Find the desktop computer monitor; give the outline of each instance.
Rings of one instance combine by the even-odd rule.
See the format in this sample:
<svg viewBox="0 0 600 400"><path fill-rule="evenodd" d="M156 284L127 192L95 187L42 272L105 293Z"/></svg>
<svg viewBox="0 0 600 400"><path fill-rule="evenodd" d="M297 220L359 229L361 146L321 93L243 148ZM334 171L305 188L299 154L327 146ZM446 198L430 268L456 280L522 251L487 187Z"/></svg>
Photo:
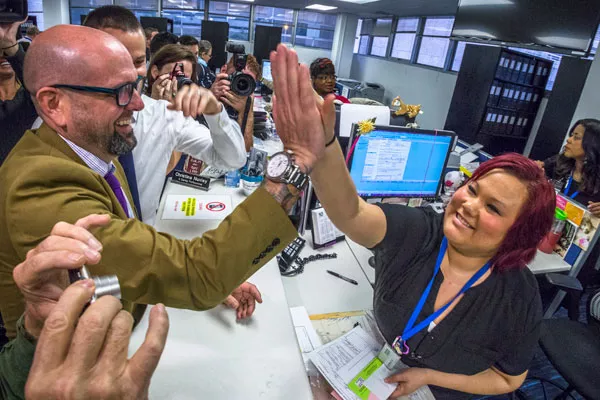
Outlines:
<svg viewBox="0 0 600 400"><path fill-rule="evenodd" d="M271 70L271 62L267 60L263 60L262 65L262 75L266 80L273 81Z"/></svg>
<svg viewBox="0 0 600 400"><path fill-rule="evenodd" d="M449 155L454 146L456 134L450 131L415 129L401 127L376 125L374 130L368 134L358 135L354 134L350 137L348 153L348 165L351 176L361 197L436 197L440 189Z"/></svg>

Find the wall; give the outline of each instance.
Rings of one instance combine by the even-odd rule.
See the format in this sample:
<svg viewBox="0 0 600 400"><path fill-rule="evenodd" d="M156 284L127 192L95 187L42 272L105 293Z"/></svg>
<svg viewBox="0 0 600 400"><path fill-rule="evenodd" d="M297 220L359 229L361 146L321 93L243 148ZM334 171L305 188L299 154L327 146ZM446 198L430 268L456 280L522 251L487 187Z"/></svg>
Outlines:
<svg viewBox="0 0 600 400"><path fill-rule="evenodd" d="M44 24L44 29L47 29L53 26L61 24L70 24L69 5L69 0L43 0Z"/></svg>
<svg viewBox="0 0 600 400"><path fill-rule="evenodd" d="M331 53L331 58L336 68L336 75L343 78L347 78L350 76L353 56L354 56L353 52L356 35L356 31L358 24L358 18L356 15L344 14L339 14L338 16L333 46Z"/></svg>
<svg viewBox="0 0 600 400"><path fill-rule="evenodd" d="M417 117L417 122L423 129L443 129L456 83L457 75L453 73L444 72L422 67L360 55L354 55L350 77L352 79L380 84L385 87L385 101L388 106L393 97L400 96L407 104L421 104L423 114Z"/></svg>
<svg viewBox="0 0 600 400"><path fill-rule="evenodd" d="M576 109L574 115L571 125L580 119L587 118L595 118L600 119L600 110L598 106L600 103L600 53L595 58L590 69L588 76Z"/></svg>

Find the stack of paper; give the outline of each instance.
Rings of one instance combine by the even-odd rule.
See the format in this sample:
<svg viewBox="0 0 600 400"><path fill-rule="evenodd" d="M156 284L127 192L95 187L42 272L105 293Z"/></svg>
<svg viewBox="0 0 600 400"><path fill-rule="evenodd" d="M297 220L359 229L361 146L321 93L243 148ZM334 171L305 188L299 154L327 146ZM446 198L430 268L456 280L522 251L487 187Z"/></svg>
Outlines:
<svg viewBox="0 0 600 400"><path fill-rule="evenodd" d="M396 384L388 384L383 380L397 371L391 371L378 356L382 345L360 327L356 327L338 339L331 342L310 353L310 359L343 400L386 400L396 388ZM413 394L401 398L408 400L435 400L428 387L422 387ZM408 368L402 364L401 369Z"/></svg>

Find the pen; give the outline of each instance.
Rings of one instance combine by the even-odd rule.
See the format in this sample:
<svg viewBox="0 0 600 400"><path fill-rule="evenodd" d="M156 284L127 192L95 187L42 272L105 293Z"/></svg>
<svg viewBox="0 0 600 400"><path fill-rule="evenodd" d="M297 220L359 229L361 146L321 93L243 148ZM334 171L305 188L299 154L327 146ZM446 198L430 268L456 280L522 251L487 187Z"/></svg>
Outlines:
<svg viewBox="0 0 600 400"><path fill-rule="evenodd" d="M326 272L334 276L350 283L356 285L358 285L358 282L352 279L339 274L330 270L326 270Z"/></svg>

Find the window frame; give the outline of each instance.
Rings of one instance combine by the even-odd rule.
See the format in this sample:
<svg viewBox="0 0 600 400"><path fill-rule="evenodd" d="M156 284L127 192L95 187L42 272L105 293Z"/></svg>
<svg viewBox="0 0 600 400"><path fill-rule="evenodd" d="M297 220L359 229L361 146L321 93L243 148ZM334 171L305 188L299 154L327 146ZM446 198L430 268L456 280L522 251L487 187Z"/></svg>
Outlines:
<svg viewBox="0 0 600 400"><path fill-rule="evenodd" d="M232 24L230 24L229 31L229 40L234 41L250 41L252 35L251 31L253 27L252 21L253 15L254 4L246 2L233 1L217 0L214 1L219 3L236 4L243 5L249 7L249 11L248 16L241 16L230 14L224 14L217 12L210 12L210 4L213 2L209 0L205 0L205 9L206 11L204 20L210 20L211 16L240 19L241 20L247 20L247 29L248 33L245 39L233 38L231 37ZM239 27L232 27L235 28L244 29Z"/></svg>
<svg viewBox="0 0 600 400"><path fill-rule="evenodd" d="M416 63L416 58L418 54L418 50L420 47L419 32L422 27L424 22L422 17L399 17L395 19L396 29L392 31L391 36L391 45L389 54L391 60L400 60L406 62ZM412 47L411 56L407 59L393 56L393 49L396 42L396 35L399 34L414 34L415 35ZM414 31L404 30L398 30L399 21L403 19L417 19L417 26Z"/></svg>
<svg viewBox="0 0 600 400"><path fill-rule="evenodd" d="M296 17L295 18L295 23L293 41L293 45L295 46L297 45L303 47L318 49L331 50L333 49L333 40L335 37L335 32L337 24L337 20L338 16L335 14L336 22L332 29L326 28L315 28L307 27L307 33L309 29L310 30L331 32L333 33L333 37L331 41L331 47L315 46L308 46L304 44L298 45L297 43L297 36L298 29L303 29L303 27L300 27L300 14L305 13L323 15L332 15L334 14L302 9L304 10L295 10ZM314 36L312 40L315 40Z"/></svg>
<svg viewBox="0 0 600 400"><path fill-rule="evenodd" d="M251 14L252 16L250 36L253 43L255 39L255 27L259 25L263 26L282 27L282 36L284 35L283 28L287 25L289 29L290 42L282 41L282 43L293 44L295 36L296 25L295 25L297 18L296 19L297 10L290 8L281 7L277 6L272 6L260 5L256 4L252 6L252 10ZM257 14L256 7L262 7L274 9L279 9L288 11L292 11L292 17L290 22L282 25L277 24L273 22L268 23L261 21L257 21Z"/></svg>
<svg viewBox="0 0 600 400"><path fill-rule="evenodd" d="M428 19L444 19L453 18L453 26L454 24L455 16L428 16L426 17L422 17L422 22L420 32L419 48L415 60L415 64L422 66L430 67L445 70L443 71L448 71L449 67L449 55L454 53L453 44L451 38L451 30L448 36L442 35L425 34L425 30ZM442 67L437 66L428 64L420 63L418 61L424 38L441 38L449 40L448 47L444 56L444 62Z"/></svg>
<svg viewBox="0 0 600 400"><path fill-rule="evenodd" d="M130 10L135 14L137 12L141 12L154 13L154 16L161 16L162 4L162 0L155 0L155 4L156 8L154 9L131 8ZM83 6L72 6L72 0L69 0L69 18L70 24L77 25L81 25L81 21L73 22L72 15L72 9L85 10L94 10L98 6L81 7ZM107 5L117 5L115 0L110 0Z"/></svg>
<svg viewBox="0 0 600 400"><path fill-rule="evenodd" d="M239 0L230 1L222 0L195 0L194 5L190 8L186 8L174 6L169 6L166 0L155 0L156 9L130 9L135 13L153 13L154 16L172 18L175 25L175 20L169 15L163 13L181 13L190 12L201 15L201 22L210 20L211 16L222 17L233 17L247 21L247 27L248 34L245 39L229 38L234 41L237 40L254 42L254 29L255 25L282 26L288 25L290 32L287 36L291 36L290 42L283 42L291 45L315 49L332 50L337 26L337 14L309 10L275 6L260 5L246 2ZM297 44L297 34L299 17L300 13L322 14L335 17L335 22L332 26L328 25L323 27L313 28L307 25L306 30L313 30L330 32L332 36L331 42L326 38L306 36L315 42L322 41L332 44L325 46L302 44ZM267 23L256 21L255 12L256 8L260 6L286 10L292 10L293 20L288 24L281 25L277 24L269 25ZM237 4L248 6L250 11L248 16L244 16L214 12L210 12L210 3L214 1L232 4ZM71 24L80 24L80 21L73 21L73 10L88 10L87 14L97 6L72 6L72 0L69 0L69 20ZM117 0L108 0L107 4L114 5ZM200 7L199 2L204 1L204 6ZM199 23L200 30L203 23ZM189 34L184 31L183 34ZM370 47L371 41L368 42Z"/></svg>

